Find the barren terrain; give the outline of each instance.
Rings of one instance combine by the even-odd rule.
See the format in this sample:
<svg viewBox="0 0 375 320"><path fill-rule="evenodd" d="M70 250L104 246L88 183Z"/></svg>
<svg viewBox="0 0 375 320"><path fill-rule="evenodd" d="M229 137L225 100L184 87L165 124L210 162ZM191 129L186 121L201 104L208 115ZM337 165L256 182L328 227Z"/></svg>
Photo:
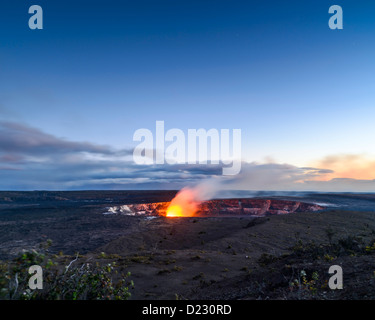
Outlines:
<svg viewBox="0 0 375 320"><path fill-rule="evenodd" d="M23 249L33 248L47 239L52 239L51 254L58 254L62 264L68 264L79 251L80 257L76 263L82 263L86 261L103 263L116 262L121 270L131 272L135 287L132 291L132 299L371 299L375 297L375 263L375 213L369 209L360 211L336 209L317 212L296 212L288 214L254 217L250 216L173 218L157 217L152 219L142 216L130 216L119 214L103 214L108 204L84 202L91 199L70 200L46 199L35 198L31 201L10 200L8 193L1 205L0 218L0 253L2 259L10 259ZM327 285L329 277L328 269L333 264L342 266L344 277L344 290L330 290ZM168 202L174 193L157 194L158 198ZM116 204L135 203L128 194L126 199L117 199ZM155 194L144 195L142 200L155 201ZM373 204L373 198L366 196L366 200ZM296 279L299 284L291 285ZM303 279L302 271L307 274Z"/></svg>

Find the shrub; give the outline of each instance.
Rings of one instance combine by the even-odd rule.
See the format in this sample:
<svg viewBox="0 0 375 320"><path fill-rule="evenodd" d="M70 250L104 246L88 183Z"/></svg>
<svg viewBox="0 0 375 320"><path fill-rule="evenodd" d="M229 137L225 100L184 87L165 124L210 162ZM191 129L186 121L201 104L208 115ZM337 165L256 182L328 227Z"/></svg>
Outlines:
<svg viewBox="0 0 375 320"><path fill-rule="evenodd" d="M299 274L298 279L297 278L292 281L289 285L290 292L296 289L300 292L303 291L307 291L311 292L312 295L315 295L317 291L317 286L316 286L319 279L319 275L317 271L315 271L312 273L310 278L309 278L304 270L301 270Z"/></svg>
<svg viewBox="0 0 375 320"><path fill-rule="evenodd" d="M261 266L265 266L277 260L277 257L273 255L265 253L263 253L258 260L258 262Z"/></svg>
<svg viewBox="0 0 375 320"><path fill-rule="evenodd" d="M9 262L4 262L0 264L0 299L15 300L32 300L36 299L55 300L125 300L130 298L131 294L129 291L130 287L134 288L134 283L128 280L130 273L122 274L118 274L115 263L109 263L104 265L89 263L78 263L79 255L66 266L61 266L57 262L52 260L47 253L42 253L34 250L29 252L23 252L20 256ZM28 286L28 282L31 276L28 272L29 267L33 265L40 265L43 270L43 289L39 289L31 290ZM119 279L116 283L113 279L114 274Z"/></svg>

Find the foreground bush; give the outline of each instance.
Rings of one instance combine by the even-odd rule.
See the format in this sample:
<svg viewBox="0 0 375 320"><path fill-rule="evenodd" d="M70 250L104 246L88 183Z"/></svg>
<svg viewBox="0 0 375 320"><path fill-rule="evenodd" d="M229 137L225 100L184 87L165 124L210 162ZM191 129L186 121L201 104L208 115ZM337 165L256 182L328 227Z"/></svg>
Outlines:
<svg viewBox="0 0 375 320"><path fill-rule="evenodd" d="M133 282L128 280L130 273L120 274L115 263L109 263L102 265L98 263L80 262L78 254L67 266L59 265L57 255L53 259L51 255L33 250L29 252L25 252L16 258L9 262L4 262L0 263L0 299L13 300L31 300L35 299L56 300L126 300L130 298L131 294L129 290L134 287ZM42 267L43 273L43 289L37 289L31 290L29 287L29 280L31 276L28 271L31 265L38 265Z"/></svg>

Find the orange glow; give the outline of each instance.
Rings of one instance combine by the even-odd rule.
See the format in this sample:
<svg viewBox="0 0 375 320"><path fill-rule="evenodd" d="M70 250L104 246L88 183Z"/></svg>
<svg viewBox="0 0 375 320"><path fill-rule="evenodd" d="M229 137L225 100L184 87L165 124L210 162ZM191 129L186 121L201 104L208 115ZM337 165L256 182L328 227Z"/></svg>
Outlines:
<svg viewBox="0 0 375 320"><path fill-rule="evenodd" d="M167 210L166 217L191 217L195 215L198 207L199 203L196 199L196 193L193 189L185 188L179 192L171 202Z"/></svg>
<svg viewBox="0 0 375 320"><path fill-rule="evenodd" d="M335 172L319 176L315 180L328 181L335 178L344 178L366 180L370 180L375 179L375 158L364 155L357 155L346 154L342 155L336 155L328 156L323 159L311 164L314 166L320 168L330 169Z"/></svg>
<svg viewBox="0 0 375 320"><path fill-rule="evenodd" d="M182 208L180 206L176 205L173 205L168 207L166 215L168 217L179 217L183 216L182 213Z"/></svg>

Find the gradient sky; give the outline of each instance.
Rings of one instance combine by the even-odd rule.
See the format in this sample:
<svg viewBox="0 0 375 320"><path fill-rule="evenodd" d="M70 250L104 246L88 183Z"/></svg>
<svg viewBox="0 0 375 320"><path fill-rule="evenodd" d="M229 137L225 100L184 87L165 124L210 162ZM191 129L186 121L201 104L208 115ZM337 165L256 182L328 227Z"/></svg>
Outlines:
<svg viewBox="0 0 375 320"><path fill-rule="evenodd" d="M0 13L0 136L0 189L151 188L182 187L185 180L193 181L217 175L218 168L197 166L180 168L150 166L141 170L123 158L137 143L132 141L134 130L146 127L154 132L156 120L164 120L166 128L242 129L242 160L247 163L287 164L299 168L309 167L326 170L309 179L328 181L333 178L375 180L375 154L373 145L375 134L375 5L374 1L178 1L127 1L37 0L32 3L42 6L44 13L44 30L29 30L28 25L30 1L4 0ZM330 30L328 8L335 4L341 5L344 12L344 30Z"/></svg>

